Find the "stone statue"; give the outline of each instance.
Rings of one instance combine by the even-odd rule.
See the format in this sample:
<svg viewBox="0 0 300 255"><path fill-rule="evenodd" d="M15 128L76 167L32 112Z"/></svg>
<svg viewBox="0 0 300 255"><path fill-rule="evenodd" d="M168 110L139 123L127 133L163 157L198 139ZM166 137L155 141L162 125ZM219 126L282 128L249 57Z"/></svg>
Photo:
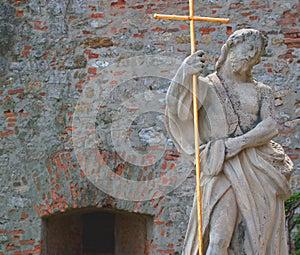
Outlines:
<svg viewBox="0 0 300 255"><path fill-rule="evenodd" d="M172 81L167 94L167 100L166 119L168 132L178 149L193 161L194 159L194 145L192 102L192 74L198 74L199 127L201 159L201 179L203 218L203 240L204 254L209 255L256 255L288 255L285 226L284 201L291 195L288 182L293 166L292 162L284 152L281 146L272 140L277 134L277 125L274 114L273 99L271 88L255 80L251 74L252 68L260 62L261 56L265 53L266 39L259 31L252 29L241 29L231 35L222 48L220 57L216 65L216 72L204 78L199 75L203 69L203 56L200 51L185 59ZM198 250L196 206L194 201L182 255L198 255Z"/></svg>

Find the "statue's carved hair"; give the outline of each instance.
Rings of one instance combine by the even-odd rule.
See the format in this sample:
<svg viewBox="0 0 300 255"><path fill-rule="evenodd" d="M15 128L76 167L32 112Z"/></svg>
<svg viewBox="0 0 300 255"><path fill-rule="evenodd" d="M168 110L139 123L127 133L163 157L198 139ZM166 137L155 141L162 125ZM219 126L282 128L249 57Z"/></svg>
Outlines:
<svg viewBox="0 0 300 255"><path fill-rule="evenodd" d="M261 55L265 55L265 49L267 45L267 39L260 31L253 29L240 29L242 30L238 30L235 32L230 36L222 47L220 56L216 64L216 70L218 71L223 65L227 57L229 50L234 46L240 43L245 42L248 38L253 37L257 39L261 40L261 46L260 50Z"/></svg>

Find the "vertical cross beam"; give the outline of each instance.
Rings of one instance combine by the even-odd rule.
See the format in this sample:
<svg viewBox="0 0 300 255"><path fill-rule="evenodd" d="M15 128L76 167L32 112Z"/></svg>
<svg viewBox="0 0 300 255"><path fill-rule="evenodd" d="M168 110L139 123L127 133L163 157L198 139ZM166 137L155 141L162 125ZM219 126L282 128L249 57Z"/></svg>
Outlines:
<svg viewBox="0 0 300 255"><path fill-rule="evenodd" d="M200 166L200 154L199 133L198 102L197 97L198 93L197 80L197 75L193 75L193 103L194 125L195 152L196 172L196 185L197 207L198 231L199 255L203 255L202 232L202 194L200 182L200 175L201 171ZM173 15L154 14L154 18L158 19L181 20L186 20L190 22L190 32L191 54L195 53L196 51L194 22L197 21L210 22L214 22L229 23L230 19L216 18L204 17L200 17L194 16L194 0L189 0L189 16Z"/></svg>

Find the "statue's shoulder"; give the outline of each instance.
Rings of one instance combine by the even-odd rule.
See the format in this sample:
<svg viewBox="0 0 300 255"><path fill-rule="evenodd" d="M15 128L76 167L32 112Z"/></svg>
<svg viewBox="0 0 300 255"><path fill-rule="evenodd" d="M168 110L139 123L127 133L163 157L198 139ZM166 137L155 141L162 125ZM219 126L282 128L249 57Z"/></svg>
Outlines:
<svg viewBox="0 0 300 255"><path fill-rule="evenodd" d="M213 87L215 83L219 83L220 82L218 76L217 77L216 73L211 73L213 74L210 74L204 77L200 76L198 78L199 82L204 85L211 87Z"/></svg>
<svg viewBox="0 0 300 255"><path fill-rule="evenodd" d="M270 86L265 84L261 82L257 82L257 87L259 91L259 93L263 96L273 96L273 92L271 87Z"/></svg>
<svg viewBox="0 0 300 255"><path fill-rule="evenodd" d="M270 86L258 81L256 81L258 88L262 89L271 90L271 87Z"/></svg>

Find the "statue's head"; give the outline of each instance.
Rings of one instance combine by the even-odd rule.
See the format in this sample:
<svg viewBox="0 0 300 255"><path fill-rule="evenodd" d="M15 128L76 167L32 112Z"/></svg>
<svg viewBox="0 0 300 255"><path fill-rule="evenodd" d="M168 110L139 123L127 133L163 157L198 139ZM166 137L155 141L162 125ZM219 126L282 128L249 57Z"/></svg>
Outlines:
<svg viewBox="0 0 300 255"><path fill-rule="evenodd" d="M219 71L229 57L234 71L238 71L240 67L241 68L245 68L252 69L252 67L260 62L261 56L265 54L265 49L267 45L267 40L265 36L259 31L254 29L241 29L233 33L227 40L221 49L221 53L219 59L216 64L216 70Z"/></svg>

